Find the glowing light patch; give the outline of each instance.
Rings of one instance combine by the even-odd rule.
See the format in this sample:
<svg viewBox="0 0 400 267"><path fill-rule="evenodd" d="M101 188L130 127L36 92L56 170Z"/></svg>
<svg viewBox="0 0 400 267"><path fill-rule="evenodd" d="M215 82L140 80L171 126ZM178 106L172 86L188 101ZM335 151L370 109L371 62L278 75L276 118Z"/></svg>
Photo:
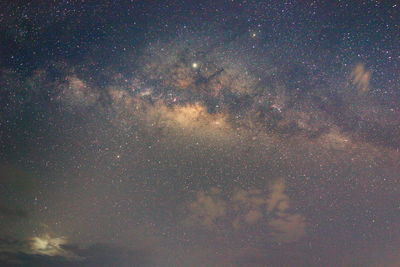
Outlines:
<svg viewBox="0 0 400 267"><path fill-rule="evenodd" d="M32 241L31 245L31 249L32 249L34 253L51 256L59 255L64 254L64 251L61 246L65 244L66 244L66 240L62 237L53 238L48 235L44 235L46 236L38 237L34 237L30 240Z"/></svg>
<svg viewBox="0 0 400 267"><path fill-rule="evenodd" d="M170 119L180 126L184 128L199 128L204 127L209 128L213 128L216 126L224 126L224 122L225 122L223 114L212 114L208 113L207 109L202 105L197 103L197 104L186 105L180 106L176 106L172 109L168 115L170 115Z"/></svg>
<svg viewBox="0 0 400 267"><path fill-rule="evenodd" d="M199 67L198 63L194 62L193 64L192 62L192 68L197 69Z"/></svg>
<svg viewBox="0 0 400 267"><path fill-rule="evenodd" d="M148 118L147 124L152 125L158 125L159 127L167 129L170 134L174 134L183 135L191 138L196 137L206 138L209 140L218 140L219 143L231 142L230 135L233 131L227 119L226 114L222 113L209 113L206 107L200 103L196 103L183 105L175 105L171 107L166 106L164 103L160 102L146 110Z"/></svg>

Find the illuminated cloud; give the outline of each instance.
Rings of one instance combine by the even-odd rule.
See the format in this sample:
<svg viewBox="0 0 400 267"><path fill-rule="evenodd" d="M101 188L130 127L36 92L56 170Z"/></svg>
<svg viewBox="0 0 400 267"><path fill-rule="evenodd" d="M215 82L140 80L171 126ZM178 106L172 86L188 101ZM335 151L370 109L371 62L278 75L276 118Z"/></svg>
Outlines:
<svg viewBox="0 0 400 267"><path fill-rule="evenodd" d="M64 237L53 237L48 234L44 234L44 235L32 237L30 240L30 249L29 254L34 254L50 256L60 256L69 259L80 259L82 258L71 251L64 248L68 245L68 240Z"/></svg>
<svg viewBox="0 0 400 267"><path fill-rule="evenodd" d="M287 243L294 242L302 238L306 234L305 230L306 224L304 216L298 214L278 213L276 217L271 219L268 223L272 230L271 234L274 240L278 242L282 242Z"/></svg>
<svg viewBox="0 0 400 267"><path fill-rule="evenodd" d="M283 180L279 179L278 181L273 184L271 189L270 191L270 195L267 200L267 208L268 212L273 212L277 211L278 212L282 212L288 209L289 207L289 200L288 196L284 193L285 189L285 184Z"/></svg>
<svg viewBox="0 0 400 267"><path fill-rule="evenodd" d="M288 243L297 241L305 235L306 224L306 220L304 216L290 211L290 200L285 191L286 186L283 179L279 179L272 184L269 193L258 189L252 189L246 190L240 189L235 191L231 198L226 198L219 189L213 188L208 192L198 192L195 200L188 205L190 214L189 218L192 224L205 227L210 230L215 230L219 224L221 229L228 227L238 231L253 225L258 227L267 228L271 238L277 242Z"/></svg>
<svg viewBox="0 0 400 267"><path fill-rule="evenodd" d="M154 257L152 248L142 248L132 249L112 244L96 243L89 246L81 247L74 244L69 244L65 238L56 238L45 235L40 237L35 237L29 240L21 240L9 238L0 238L0 266L60 266L64 267L75 266L139 266L154 266L153 261Z"/></svg>
<svg viewBox="0 0 400 267"><path fill-rule="evenodd" d="M67 242L65 238L61 237L50 237L47 233L46 235L39 237L34 237L31 239L32 243L31 244L32 252L36 254L40 254L52 256L59 255L63 253L63 248L62 250L61 246L66 244Z"/></svg>
<svg viewBox="0 0 400 267"><path fill-rule="evenodd" d="M211 188L210 193L202 192L202 191L197 193L195 201L189 204L189 210L191 214L189 220L193 222L198 223L210 229L214 229L216 226L217 220L225 216L226 214L227 205L225 201L219 196L220 190L216 188Z"/></svg>
<svg viewBox="0 0 400 267"><path fill-rule="evenodd" d="M255 210L251 210L244 215L244 222L246 222L248 224L253 224L259 221L263 216L262 212L258 210L254 209Z"/></svg>
<svg viewBox="0 0 400 267"><path fill-rule="evenodd" d="M252 189L246 190L242 189L238 189L233 195L230 200L232 208L236 214L238 214L232 223L233 228L238 229L243 227L247 225L252 225L258 223L266 215L263 206L265 206L267 202L266 194L262 190L256 189Z"/></svg>
<svg viewBox="0 0 400 267"><path fill-rule="evenodd" d="M371 77L371 72L366 69L364 64L359 63L361 64L356 65L350 75L351 82L360 92L364 93L369 91L369 85Z"/></svg>
<svg viewBox="0 0 400 267"><path fill-rule="evenodd" d="M272 218L268 221L268 225L271 227L272 231L271 235L275 241L282 242L292 242L296 241L305 235L305 231L306 225L305 218L300 214L293 214L289 212L290 205L290 201L288 197L285 192L285 183L283 179L280 179L273 184L270 193L270 195L267 201L267 209L269 213L272 213Z"/></svg>
<svg viewBox="0 0 400 267"><path fill-rule="evenodd" d="M67 239L64 237L53 237L48 234L45 234L40 236L36 236L26 240L4 239L0 239L0 258L2 253L10 253L31 255L52 256L50 257L59 256L68 259L78 260L82 258L65 248L65 246L69 245Z"/></svg>

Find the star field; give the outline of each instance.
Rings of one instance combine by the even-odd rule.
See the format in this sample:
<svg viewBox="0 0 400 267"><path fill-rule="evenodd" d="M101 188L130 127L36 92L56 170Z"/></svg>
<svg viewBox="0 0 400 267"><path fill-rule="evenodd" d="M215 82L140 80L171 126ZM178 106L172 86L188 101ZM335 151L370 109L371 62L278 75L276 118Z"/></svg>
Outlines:
<svg viewBox="0 0 400 267"><path fill-rule="evenodd" d="M400 151L400 82L399 78L400 66L400 5L389 1L204 1L57 1L25 2L5 1L0 8L0 266L350 266L400 266Z"/></svg>

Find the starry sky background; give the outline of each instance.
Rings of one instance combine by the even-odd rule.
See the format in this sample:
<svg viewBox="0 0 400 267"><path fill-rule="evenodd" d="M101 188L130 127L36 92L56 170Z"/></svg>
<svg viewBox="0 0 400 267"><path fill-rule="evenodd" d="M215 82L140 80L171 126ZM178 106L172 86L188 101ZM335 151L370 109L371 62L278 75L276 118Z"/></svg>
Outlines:
<svg viewBox="0 0 400 267"><path fill-rule="evenodd" d="M400 266L400 41L400 5L393 1L156 1L1 1L0 9L0 266L345 266Z"/></svg>

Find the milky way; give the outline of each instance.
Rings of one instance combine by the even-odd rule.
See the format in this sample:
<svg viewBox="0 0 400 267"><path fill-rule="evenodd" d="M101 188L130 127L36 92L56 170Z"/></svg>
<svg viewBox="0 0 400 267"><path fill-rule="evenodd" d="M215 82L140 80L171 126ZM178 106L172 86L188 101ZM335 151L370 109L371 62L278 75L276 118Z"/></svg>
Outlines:
<svg viewBox="0 0 400 267"><path fill-rule="evenodd" d="M396 38L399 34L399 5L369 1L329 4L321 2L223 1L136 3L101 1L95 3L1 3L2 39L0 65L0 156L0 264L7 266L398 266L400 262L400 222L399 179L400 167L399 50Z"/></svg>

